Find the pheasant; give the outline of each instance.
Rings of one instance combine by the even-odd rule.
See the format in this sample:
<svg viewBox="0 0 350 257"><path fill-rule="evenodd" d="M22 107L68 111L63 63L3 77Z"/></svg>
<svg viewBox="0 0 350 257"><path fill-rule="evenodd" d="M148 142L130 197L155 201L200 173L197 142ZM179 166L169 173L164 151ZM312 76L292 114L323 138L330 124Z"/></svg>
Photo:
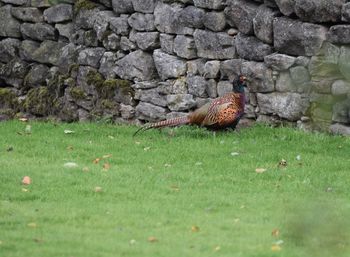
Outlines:
<svg viewBox="0 0 350 257"><path fill-rule="evenodd" d="M245 99L244 89L246 77L240 74L233 82L233 92L228 93L221 97L219 97L204 105L186 116L169 119L154 123L147 123L134 133L134 137L138 133L149 129L178 126L187 124L190 125L196 125L204 127L208 129L217 130L228 128L236 129L235 128L244 113Z"/></svg>

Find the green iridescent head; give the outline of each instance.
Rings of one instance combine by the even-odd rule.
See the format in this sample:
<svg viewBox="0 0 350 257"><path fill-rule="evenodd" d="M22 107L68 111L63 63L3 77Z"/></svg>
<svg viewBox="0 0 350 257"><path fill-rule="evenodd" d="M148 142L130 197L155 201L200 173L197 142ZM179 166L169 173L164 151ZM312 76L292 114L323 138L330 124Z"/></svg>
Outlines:
<svg viewBox="0 0 350 257"><path fill-rule="evenodd" d="M236 79L233 82L233 91L236 93L244 93L244 87L246 87L246 77L243 75L238 75Z"/></svg>

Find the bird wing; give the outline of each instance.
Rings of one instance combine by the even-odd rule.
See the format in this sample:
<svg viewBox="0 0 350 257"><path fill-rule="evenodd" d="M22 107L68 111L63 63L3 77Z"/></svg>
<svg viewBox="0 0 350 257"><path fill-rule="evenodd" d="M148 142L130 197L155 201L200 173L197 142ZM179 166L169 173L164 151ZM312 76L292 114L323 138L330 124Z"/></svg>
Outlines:
<svg viewBox="0 0 350 257"><path fill-rule="evenodd" d="M207 114L202 123L203 126L208 126L217 125L221 127L227 126L233 123L241 116L243 112L242 107L241 98L239 94L231 94L221 98L215 99L211 104L208 109Z"/></svg>
<svg viewBox="0 0 350 257"><path fill-rule="evenodd" d="M200 107L200 108L189 114L189 119L191 124L201 125L203 121L207 115L209 107L210 107L211 103L208 103L204 105Z"/></svg>

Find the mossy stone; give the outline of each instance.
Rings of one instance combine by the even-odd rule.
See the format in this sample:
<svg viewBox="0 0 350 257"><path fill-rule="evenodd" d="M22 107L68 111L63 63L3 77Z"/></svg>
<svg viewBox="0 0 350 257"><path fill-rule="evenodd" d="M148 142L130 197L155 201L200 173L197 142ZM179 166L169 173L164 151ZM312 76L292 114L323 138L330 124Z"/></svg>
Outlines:
<svg viewBox="0 0 350 257"><path fill-rule="evenodd" d="M72 87L70 90L70 94L73 99L76 100L81 100L86 98L86 94L85 94L84 90L78 87Z"/></svg>
<svg viewBox="0 0 350 257"><path fill-rule="evenodd" d="M96 4L88 0L77 0L74 5L74 12L75 14L79 13L80 10L90 10L95 8L96 6Z"/></svg>
<svg viewBox="0 0 350 257"><path fill-rule="evenodd" d="M30 90L29 90L26 98L24 102L23 106L26 111L39 116L46 116L52 113L52 108L53 98L49 91L47 87L38 87Z"/></svg>
<svg viewBox="0 0 350 257"><path fill-rule="evenodd" d="M18 101L16 95L11 89L7 88L0 88L0 106L1 108L5 108L16 109L18 106Z"/></svg>
<svg viewBox="0 0 350 257"><path fill-rule="evenodd" d="M102 87L103 83L104 83L104 79L102 75L99 72L95 71L89 70L86 76L87 80L86 79L87 84L94 86L95 86L96 89Z"/></svg>

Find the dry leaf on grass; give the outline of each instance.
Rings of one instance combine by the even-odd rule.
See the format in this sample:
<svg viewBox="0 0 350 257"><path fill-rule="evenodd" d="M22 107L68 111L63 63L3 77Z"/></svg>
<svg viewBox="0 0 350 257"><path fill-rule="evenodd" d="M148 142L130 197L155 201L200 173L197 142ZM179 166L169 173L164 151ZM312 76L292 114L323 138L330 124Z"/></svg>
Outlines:
<svg viewBox="0 0 350 257"><path fill-rule="evenodd" d="M97 185L94 189L94 192L99 193L97 192L102 192L102 187L98 186Z"/></svg>
<svg viewBox="0 0 350 257"><path fill-rule="evenodd" d="M106 154L105 156L104 154L102 158L104 159L112 157L112 154Z"/></svg>
<svg viewBox="0 0 350 257"><path fill-rule="evenodd" d="M37 226L37 224L33 222L29 223L26 225L30 228L36 228Z"/></svg>
<svg viewBox="0 0 350 257"><path fill-rule="evenodd" d="M216 246L214 249L215 252L216 250L216 252L221 250L221 247L220 246Z"/></svg>
<svg viewBox="0 0 350 257"><path fill-rule="evenodd" d="M256 173L263 173L268 169L262 168L257 168L255 169Z"/></svg>
<svg viewBox="0 0 350 257"><path fill-rule="evenodd" d="M285 159L281 159L279 162L278 166L281 168L285 168L287 165L287 161Z"/></svg>
<svg viewBox="0 0 350 257"><path fill-rule="evenodd" d="M31 178L28 176L24 176L22 180L22 184L25 185L30 185L31 183Z"/></svg>
<svg viewBox="0 0 350 257"><path fill-rule="evenodd" d="M191 229L192 232L199 232L200 228L197 226L192 226Z"/></svg>
<svg viewBox="0 0 350 257"><path fill-rule="evenodd" d="M29 120L26 118L19 118L18 120L22 122L27 122Z"/></svg>
<svg viewBox="0 0 350 257"><path fill-rule="evenodd" d="M271 250L274 252L278 252L282 250L281 246L275 244L271 246Z"/></svg>
<svg viewBox="0 0 350 257"><path fill-rule="evenodd" d="M277 228L276 228L272 230L271 235L275 237L278 237L280 233L280 230Z"/></svg>
<svg viewBox="0 0 350 257"><path fill-rule="evenodd" d="M89 168L87 167L83 167L82 171L85 172L89 172Z"/></svg>
<svg viewBox="0 0 350 257"><path fill-rule="evenodd" d="M170 187L172 190L177 192L180 191L179 187L176 185L171 185Z"/></svg>
<svg viewBox="0 0 350 257"><path fill-rule="evenodd" d="M108 170L110 169L111 165L108 163L104 163L103 166L103 170L107 171Z"/></svg>
<svg viewBox="0 0 350 257"><path fill-rule="evenodd" d="M149 242L151 243L158 242L158 239L156 237L152 236L151 235L148 239L148 243Z"/></svg>
<svg viewBox="0 0 350 257"><path fill-rule="evenodd" d="M70 145L69 147L68 145L66 149L70 151L73 150L73 146Z"/></svg>
<svg viewBox="0 0 350 257"><path fill-rule="evenodd" d="M95 164L98 164L100 162L101 158L97 158L93 160L94 165Z"/></svg>

